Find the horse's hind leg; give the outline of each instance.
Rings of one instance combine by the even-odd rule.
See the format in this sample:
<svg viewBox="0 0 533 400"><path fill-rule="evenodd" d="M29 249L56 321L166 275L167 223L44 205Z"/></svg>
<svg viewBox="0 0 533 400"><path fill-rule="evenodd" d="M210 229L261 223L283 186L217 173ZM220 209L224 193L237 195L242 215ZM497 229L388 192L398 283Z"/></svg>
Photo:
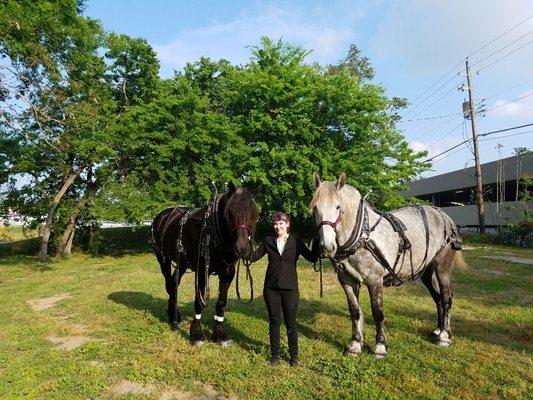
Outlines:
<svg viewBox="0 0 533 400"><path fill-rule="evenodd" d="M176 287L173 280L171 264L171 260L167 258L161 254L156 252L156 257L160 265L160 268L165 280L165 286L167 293L169 297L167 307L167 319L172 326L175 319L176 309Z"/></svg>
<svg viewBox="0 0 533 400"><path fill-rule="evenodd" d="M362 352L363 344L363 330L364 320L362 311L359 305L359 295L360 283L341 270L340 268L337 275L340 283L346 295L352 324L352 339L346 349L346 354L350 356L354 356Z"/></svg>
<svg viewBox="0 0 533 400"><path fill-rule="evenodd" d="M431 263L426 269L420 279L427 288L431 295L436 305L437 311L437 328L431 333L435 338L439 336L444 326L443 310L439 288L438 282L436 276L434 267L434 263Z"/></svg>
<svg viewBox="0 0 533 400"><path fill-rule="evenodd" d="M202 331L201 316L203 310L208 299L203 299L204 301L203 303L200 299L200 293L204 293L205 285L206 285L205 278L205 274L201 272L206 267L201 265L196 267L200 270L195 273L198 274L198 287L195 294L195 301L194 306L195 312L195 316L191 323L190 328L190 341L196 346L202 346L205 341L205 337Z"/></svg>
<svg viewBox="0 0 533 400"><path fill-rule="evenodd" d="M441 346L447 346L450 344L451 334L451 313L453 293L451 287L451 273L453 265L454 252L450 249L447 249L440 254L437 259L433 261L435 278L432 277L432 286L434 289L434 279L437 283L439 296L437 307L439 313L439 324L435 333L436 339L436 343ZM439 306L441 310L439 312Z"/></svg>
<svg viewBox="0 0 533 400"><path fill-rule="evenodd" d="M172 296L169 296L169 321L173 329L178 329L182 321L181 315L179 311L178 300L178 291L181 279L186 270L186 266L184 257L180 255L180 261L178 265L179 267L174 270L171 281L169 285L172 291Z"/></svg>
<svg viewBox="0 0 533 400"><path fill-rule="evenodd" d="M387 354L386 348L387 344L384 328L384 320L383 297L383 285L381 281L377 282L367 283L370 297L373 318L376 326L376 343L372 350L375 356L381 358Z"/></svg>
<svg viewBox="0 0 533 400"><path fill-rule="evenodd" d="M224 347L228 346L228 336L224 329L224 313L227 302L228 291L235 274L235 268L230 268L219 275L219 296L215 307L215 311L212 340L218 343Z"/></svg>

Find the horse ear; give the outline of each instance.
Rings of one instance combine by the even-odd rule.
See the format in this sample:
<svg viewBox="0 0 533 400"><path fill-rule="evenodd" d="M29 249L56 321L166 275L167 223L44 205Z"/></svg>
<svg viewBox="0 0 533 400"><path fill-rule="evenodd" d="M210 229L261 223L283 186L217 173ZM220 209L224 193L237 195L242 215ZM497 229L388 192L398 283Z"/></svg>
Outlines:
<svg viewBox="0 0 533 400"><path fill-rule="evenodd" d="M320 178L317 172L314 172L313 175L313 186L315 190L320 186L321 182Z"/></svg>
<svg viewBox="0 0 533 400"><path fill-rule="evenodd" d="M337 187L337 190L341 190L345 184L346 178L346 176L344 172L339 176L336 187Z"/></svg>
<svg viewBox="0 0 533 400"><path fill-rule="evenodd" d="M233 182L231 180L227 185L227 189L229 194L231 195L232 194L236 191L236 188Z"/></svg>

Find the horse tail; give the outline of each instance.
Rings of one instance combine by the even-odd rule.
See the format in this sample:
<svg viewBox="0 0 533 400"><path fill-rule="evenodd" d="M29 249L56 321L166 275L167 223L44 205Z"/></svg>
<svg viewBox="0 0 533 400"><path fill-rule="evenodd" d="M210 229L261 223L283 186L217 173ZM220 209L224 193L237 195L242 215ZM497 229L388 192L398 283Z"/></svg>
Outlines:
<svg viewBox="0 0 533 400"><path fill-rule="evenodd" d="M465 260L464 255L463 257L462 251L456 251L454 257L454 265L458 268L463 271L467 270L469 267Z"/></svg>

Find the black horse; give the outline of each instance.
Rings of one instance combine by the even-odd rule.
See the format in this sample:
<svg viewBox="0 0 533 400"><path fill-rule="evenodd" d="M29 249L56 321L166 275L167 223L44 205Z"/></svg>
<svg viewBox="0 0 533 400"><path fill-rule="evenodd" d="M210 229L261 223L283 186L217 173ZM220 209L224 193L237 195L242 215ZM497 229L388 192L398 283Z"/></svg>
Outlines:
<svg viewBox="0 0 533 400"><path fill-rule="evenodd" d="M224 346L229 342L223 323L228 291L235 274L235 264L239 258L248 259L252 250L252 242L258 217L258 213L253 194L243 187L236 187L230 182L226 192L211 204L202 208L194 209L183 207L170 207L157 214L152 224L151 231L154 250L166 283L166 290L169 296L167 312L169 322L173 328L178 328L182 320L177 306L178 288L183 275L188 268L195 272L195 316L190 326L190 341L196 345L202 345L205 339L201 328L201 314L206 305L209 294L209 274L217 275L219 279L219 290L212 339ZM173 272L172 261L176 266Z"/></svg>

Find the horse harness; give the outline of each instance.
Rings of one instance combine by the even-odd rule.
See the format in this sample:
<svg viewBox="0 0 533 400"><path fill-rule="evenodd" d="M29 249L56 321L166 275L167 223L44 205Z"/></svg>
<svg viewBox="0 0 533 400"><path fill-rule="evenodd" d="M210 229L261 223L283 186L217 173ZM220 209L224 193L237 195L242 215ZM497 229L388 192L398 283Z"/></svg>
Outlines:
<svg viewBox="0 0 533 400"><path fill-rule="evenodd" d="M162 231L160 242L162 243L172 217L175 212L180 212L183 216L179 223L179 231L176 243L177 260L176 267L179 271L179 263L182 254L186 260L186 250L183 245L183 229L188 220L202 220L202 225L199 236L197 258L195 267L195 291L202 307L206 307L210 297L209 279L210 273L211 250L215 248L223 253L230 254L234 253L225 249L233 244L226 239L222 233L219 221L218 222L219 203L222 196L217 196L216 190L213 201L207 205L204 215L200 218L194 216L202 208L194 208L190 209L183 206L177 206L172 210ZM204 291L200 291L199 278L199 268L202 256L205 262L204 277ZM251 290L251 302L253 298L253 283L249 268L251 263L245 263L247 270L246 278L250 280ZM239 225L232 228L232 232L238 229L245 229L250 233L250 228L246 225ZM160 252L163 257L166 257L163 251L155 244L155 240L152 240L154 247ZM224 263L228 270L234 263ZM239 289L237 289L238 298L240 299Z"/></svg>
<svg viewBox="0 0 533 400"><path fill-rule="evenodd" d="M362 248L368 250L377 261L390 273L384 277L384 284L387 286L399 286L405 282L398 275L396 269L401 257L403 265L403 260L407 251L410 253L411 275L411 280L415 280L423 273L424 269L422 269L415 276L412 259L412 244L404 233L407 229L404 223L397 217L389 212L376 211L380 216L374 225L370 227L367 207L365 201L367 195L361 198L354 227L348 240L342 245L338 246L334 259L336 263L341 269L345 268L343 262L345 260ZM370 236L383 219L387 220L399 237L398 244L398 251L393 265L391 265L380 248ZM461 239L456 229L452 224L451 228L452 232L448 235L446 220L441 209L433 206L438 211L442 218L444 223L444 243L435 254L434 257L438 256L450 242L454 250L461 250ZM424 224L426 244L424 258L421 267L427 260L429 245L429 224L427 214L423 207L419 205L413 205L420 213ZM323 221L319 224L318 229L323 225L328 225L336 229L336 225L339 223L341 214L339 212L339 216L335 222Z"/></svg>

